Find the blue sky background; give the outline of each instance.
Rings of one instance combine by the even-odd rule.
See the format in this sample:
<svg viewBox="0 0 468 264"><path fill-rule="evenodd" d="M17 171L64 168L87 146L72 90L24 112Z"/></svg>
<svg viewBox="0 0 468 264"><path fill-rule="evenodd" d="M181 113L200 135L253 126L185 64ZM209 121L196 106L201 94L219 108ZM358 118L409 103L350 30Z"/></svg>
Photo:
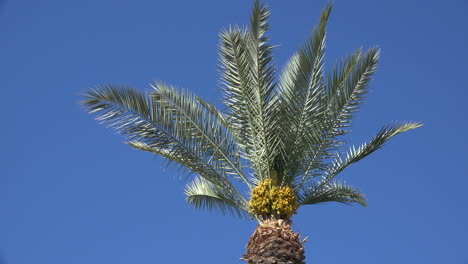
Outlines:
<svg viewBox="0 0 468 264"><path fill-rule="evenodd" d="M220 30L230 24L247 24L252 1L81 0L77 1L53 0L4 0L0 5L0 110L3 114L1 123L0 180L0 264L10 264L239 263L246 243L255 226L254 222L192 209L184 201L182 181L174 170L166 169L158 157L131 149L122 143L124 139L100 125L78 105L80 92L100 84L126 84L146 90L150 81L161 80L191 90L213 102L219 99L216 47ZM336 0L328 31L327 66L360 46L369 47L376 45L382 47L382 58L366 102L353 125L350 141L357 143L370 139L385 122L396 120L422 121L426 126L394 138L381 150L345 171L341 177L367 194L369 208L331 204L303 207L294 218L294 229L309 238L306 247L307 263L381 263L468 263L467 151L468 41L468 2L460 0L434 1L411 1ZM301 43L318 19L325 0L303 0L285 1L271 0L272 43L281 45L275 50L276 62L280 67Z"/></svg>

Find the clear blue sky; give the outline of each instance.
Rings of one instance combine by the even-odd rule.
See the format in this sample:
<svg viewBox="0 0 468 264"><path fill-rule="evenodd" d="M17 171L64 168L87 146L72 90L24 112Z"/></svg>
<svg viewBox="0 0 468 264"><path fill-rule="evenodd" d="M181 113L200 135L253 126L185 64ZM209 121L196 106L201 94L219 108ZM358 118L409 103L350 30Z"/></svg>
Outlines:
<svg viewBox="0 0 468 264"><path fill-rule="evenodd" d="M251 0L233 1L85 0L75 1L53 0L2 0L0 4L0 110L3 114L1 123L0 182L0 264L70 264L239 263L245 244L255 227L255 222L192 209L185 204L182 181L174 170L163 167L160 159L150 154L133 150L121 143L125 140L99 124L78 105L80 92L99 84L127 84L146 90L150 81L160 80L191 90L213 102L219 99L216 49L219 31L228 24L247 24ZM406 263L468 263L467 159L468 37L468 2L463 0L413 1L336 0L329 27L327 58L328 66L357 47L382 47L382 59L366 101L354 125L350 140L356 143L369 139L385 122L396 120L422 121L426 126L397 137L381 150L344 172L342 178L365 192L369 201L369 208L333 204L303 207L294 218L294 229L310 239L306 246L307 263L331 264L338 263L383 264ZM276 62L281 66L305 38L317 19L325 0L270 1L273 44L281 45L275 50Z"/></svg>

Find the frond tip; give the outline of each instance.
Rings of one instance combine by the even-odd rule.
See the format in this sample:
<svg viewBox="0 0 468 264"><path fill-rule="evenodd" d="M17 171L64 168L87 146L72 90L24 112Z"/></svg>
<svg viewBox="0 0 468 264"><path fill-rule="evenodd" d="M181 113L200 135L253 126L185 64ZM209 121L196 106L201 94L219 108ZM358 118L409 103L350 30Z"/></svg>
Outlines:
<svg viewBox="0 0 468 264"><path fill-rule="evenodd" d="M365 143L358 147L354 146L351 146L344 156L345 157L339 156L332 162L328 169L325 173L325 182L329 181L346 168L352 164L357 162L366 157L383 146L386 141L395 136L399 134L422 126L422 124L417 122L403 122L399 123L389 124L383 127L371 141L367 143Z"/></svg>

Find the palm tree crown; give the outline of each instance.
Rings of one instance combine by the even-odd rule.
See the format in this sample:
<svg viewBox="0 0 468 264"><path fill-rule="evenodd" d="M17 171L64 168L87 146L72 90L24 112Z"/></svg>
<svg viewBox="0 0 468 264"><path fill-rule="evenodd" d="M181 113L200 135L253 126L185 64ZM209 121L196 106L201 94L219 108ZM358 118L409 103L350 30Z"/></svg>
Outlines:
<svg viewBox="0 0 468 264"><path fill-rule="evenodd" d="M333 5L329 4L323 10L319 21L304 44L290 59L278 77L272 58L273 47L267 38L269 10L261 1L255 0L249 27L230 26L220 34L219 51L224 110L220 110L187 90L181 90L161 82L151 84L152 90L144 92L127 87L103 86L86 91L82 103L89 112L98 114L98 119L116 129L128 138L127 144L134 148L154 153L178 165L186 172L196 174L195 178L186 185L187 202L197 208L217 209L239 215L250 215L261 221L272 218L288 220L299 206L327 202L356 203L366 206L365 196L352 187L335 179L340 172L380 148L387 140L400 133L419 127L420 123L408 122L399 122L386 125L369 142L356 146L346 147L343 138L348 132L355 113L359 108L368 90L368 85L376 68L380 52L379 48L358 49L342 60L327 74L324 69L325 40L327 23ZM240 181L250 190L247 195L234 186Z"/></svg>

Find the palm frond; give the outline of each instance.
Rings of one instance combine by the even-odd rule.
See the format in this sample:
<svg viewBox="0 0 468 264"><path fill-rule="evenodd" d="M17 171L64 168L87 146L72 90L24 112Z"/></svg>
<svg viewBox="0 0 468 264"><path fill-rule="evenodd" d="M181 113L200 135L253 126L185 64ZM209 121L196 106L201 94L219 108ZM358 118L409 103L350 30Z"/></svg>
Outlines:
<svg viewBox="0 0 468 264"><path fill-rule="evenodd" d="M236 193L234 189L219 186L202 178L197 177L192 182L187 184L185 188L186 199L188 203L195 208L203 208L211 210L220 210L224 214L229 213L241 217L247 215L247 204L240 197L236 197Z"/></svg>
<svg viewBox="0 0 468 264"><path fill-rule="evenodd" d="M327 92L327 96L321 103L325 108L324 115L319 123L314 129L320 133L320 140L308 154L304 159L302 176L298 186L302 186L304 182L319 175L324 168L324 163L332 157L332 153L340 146L344 144L339 137L348 132L345 128L349 126L355 112L363 102L364 96L367 92L369 83L377 65L380 52L378 48L371 48L361 57L361 49L353 53L341 62L340 68L335 67L333 77L328 77Z"/></svg>
<svg viewBox="0 0 468 264"><path fill-rule="evenodd" d="M188 138L196 143L202 152L209 155L211 161L216 162L223 168L224 172L231 176L239 179L249 186L251 186L243 172L242 164L239 159L239 150L234 138L230 131L219 121L219 117L206 110L200 103L200 98L186 91L176 89L159 82L152 86L154 90L150 93L153 103L160 105L160 108L164 108L166 112L172 113L172 117L177 125L183 127L174 132L184 138Z"/></svg>
<svg viewBox="0 0 468 264"><path fill-rule="evenodd" d="M250 28L253 36L255 40L259 41L259 45L265 44L267 41L265 34L270 27L267 22L270 15L269 9L267 8L262 0L255 0L253 5L252 12L250 20Z"/></svg>
<svg viewBox="0 0 468 264"><path fill-rule="evenodd" d="M272 54L273 45L268 44L269 39L266 33L269 29L268 19L270 15L270 12L266 5L260 0L255 0L251 16L250 34L251 36L249 39L251 45L248 50L251 57L253 74L254 85L259 88L255 89L257 96L259 101L260 99L259 105L267 103L274 90L274 80L275 68L272 62L273 59Z"/></svg>
<svg viewBox="0 0 468 264"><path fill-rule="evenodd" d="M361 51L356 52L351 55L340 73L339 77L335 77L339 81L335 81L334 77L328 87L328 98L327 102L328 106L328 114L331 119L339 123L339 128L349 126L352 119L352 114L357 111L359 107L363 102L364 96L368 91L368 85L371 80L371 78L376 69L380 53L380 48L371 48L361 57Z"/></svg>
<svg viewBox="0 0 468 264"><path fill-rule="evenodd" d="M252 61L254 91L256 102L255 106L259 114L256 122L258 127L254 132L261 141L253 142L256 144L255 151L253 156L255 161L258 161L257 168L257 174L259 180L272 177L273 173L271 171L274 166L274 161L280 149L281 143L277 133L278 120L274 113L278 107L278 98L274 93L276 85L275 80L276 69L273 60L272 51L274 47L268 43L270 39L266 34L270 27L268 23L268 19L270 15L269 9L262 0L255 0L251 14L249 52Z"/></svg>
<svg viewBox="0 0 468 264"><path fill-rule="evenodd" d="M407 123L400 123L390 124L383 127L371 141L367 143L365 143L358 147L352 146L349 149L343 156L338 155L325 172L323 177L322 184L325 184L333 179L337 175L349 166L359 161L375 151L381 148L387 140L399 134L422 126L422 124L414 122L409 122Z"/></svg>
<svg viewBox="0 0 468 264"><path fill-rule="evenodd" d="M354 188L344 183L334 182L330 182L325 184L314 184L306 188L305 192L300 197L298 202L302 205L308 205L321 203L328 202L337 202L347 204L357 203L363 206L367 206L366 200L364 195Z"/></svg>
<svg viewBox="0 0 468 264"><path fill-rule="evenodd" d="M345 82L349 79L352 72L362 56L362 48L360 48L353 52L348 56L340 61L340 62L335 64L332 71L327 74L327 88L328 102L332 96L337 94L339 89L344 89Z"/></svg>
<svg viewBox="0 0 468 264"><path fill-rule="evenodd" d="M285 175L288 182L293 180L296 175L301 174L301 162L309 150L314 148L320 139L320 135L315 128L322 126L317 123L322 121L325 108L320 102L326 95L325 85L323 83L323 73L327 22L333 5L329 4L323 9L319 23L313 30L310 37L303 46L289 61L284 70L280 79L278 91L281 103L281 109L279 114L282 120L281 122L284 127L282 137L286 148L284 152L286 162Z"/></svg>
<svg viewBox="0 0 468 264"><path fill-rule="evenodd" d="M223 102L226 104L228 113L226 115L240 141L239 143L244 150L249 143L247 135L251 133L246 131L251 129L250 118L247 110L249 105L253 104L255 99L251 91L252 79L249 58L247 54L247 42L248 34L246 30L238 27L230 27L220 34L220 40L219 50L221 78L224 94Z"/></svg>
<svg viewBox="0 0 468 264"><path fill-rule="evenodd" d="M268 45L265 33L268 28L267 20L269 15L268 9L259 1L255 1L252 13L250 30L231 27L220 34L221 39L219 51L221 66L221 77L224 88L224 102L227 107L227 116L235 135L239 140L239 144L243 149L242 155L248 161L255 172L255 176L261 179L269 176L270 165L273 156L271 146L276 145L271 143L276 136L270 129L273 125L271 110L276 105L272 102L274 87L274 67L271 62L272 58L271 53L272 46Z"/></svg>
<svg viewBox="0 0 468 264"><path fill-rule="evenodd" d="M139 91L126 87L105 86L87 91L84 95L86 99L81 102L89 112L99 114L97 119L115 129L128 138L130 142L138 141L155 150L154 152L172 161L176 162L185 169L194 172L207 179L221 185L228 184L227 175L233 169L226 166L227 161L219 158L219 147L229 147L228 140L219 143L216 148L200 139L190 125L187 119L183 117L167 104L155 101L153 96L149 96ZM216 127L216 120L202 119L205 127ZM221 132L215 129L210 131L215 137L226 138ZM139 146L143 148L143 145L130 144L134 147ZM236 151L232 148L224 151Z"/></svg>

